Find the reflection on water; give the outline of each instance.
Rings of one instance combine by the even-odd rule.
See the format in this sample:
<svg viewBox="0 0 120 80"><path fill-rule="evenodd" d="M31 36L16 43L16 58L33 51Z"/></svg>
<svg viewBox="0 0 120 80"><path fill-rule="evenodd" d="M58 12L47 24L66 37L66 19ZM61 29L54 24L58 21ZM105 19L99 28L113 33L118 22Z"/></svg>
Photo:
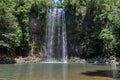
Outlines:
<svg viewBox="0 0 120 80"><path fill-rule="evenodd" d="M48 79L46 80L52 80L53 72L53 65L48 66L50 67L45 66L47 67L43 69L47 69L47 71ZM46 73L46 70L45 71Z"/></svg>
<svg viewBox="0 0 120 80"><path fill-rule="evenodd" d="M62 69L62 77L63 79L61 80L67 80L67 65L65 64L63 64Z"/></svg>
<svg viewBox="0 0 120 80"><path fill-rule="evenodd" d="M120 74L117 66L115 65L113 65L111 66L113 78L117 79L115 80L120 80Z"/></svg>
<svg viewBox="0 0 120 80"><path fill-rule="evenodd" d="M15 65L0 65L0 80L89 80L87 79L92 80L120 80L120 73L119 69L120 69L119 67L114 65L114 66L97 65L87 64L77 64L71 63L67 64L63 63L59 63L53 64L55 63L38 63L34 64L25 64L17 65L19 64Z"/></svg>

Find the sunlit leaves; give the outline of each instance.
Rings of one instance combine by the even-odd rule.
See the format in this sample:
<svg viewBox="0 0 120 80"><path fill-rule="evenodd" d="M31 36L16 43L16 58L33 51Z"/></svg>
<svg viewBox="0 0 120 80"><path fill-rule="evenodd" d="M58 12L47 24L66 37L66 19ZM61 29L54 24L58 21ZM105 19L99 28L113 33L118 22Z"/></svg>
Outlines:
<svg viewBox="0 0 120 80"><path fill-rule="evenodd" d="M83 11L85 11L85 7L86 7L88 0L87 2L84 0L65 0L64 2L64 6L66 11L69 11L70 14L77 16L82 15Z"/></svg>

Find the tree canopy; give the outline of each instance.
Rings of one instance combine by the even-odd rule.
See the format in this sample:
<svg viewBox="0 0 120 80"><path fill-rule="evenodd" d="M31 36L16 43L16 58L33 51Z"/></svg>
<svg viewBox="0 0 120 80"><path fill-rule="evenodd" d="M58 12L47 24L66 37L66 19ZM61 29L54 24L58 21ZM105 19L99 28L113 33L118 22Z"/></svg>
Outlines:
<svg viewBox="0 0 120 80"><path fill-rule="evenodd" d="M54 1L52 0L0 0L0 51L1 53L14 54L20 53L22 55L27 55L28 51L30 50L32 46L31 29L29 23L30 25L30 17L31 15L35 15L38 20L40 21L41 27L42 27L40 32L38 33L43 37L44 37L46 24L46 13L48 9L56 7L64 8L66 15L67 37L68 35L68 46L69 48L69 44L78 45L82 46L82 53L80 53L80 56L87 57L92 57L100 55L103 56L120 56L120 4L119 6L120 2L119 0L64 0L64 2L60 3L61 2L54 3ZM43 46L42 42L39 46Z"/></svg>

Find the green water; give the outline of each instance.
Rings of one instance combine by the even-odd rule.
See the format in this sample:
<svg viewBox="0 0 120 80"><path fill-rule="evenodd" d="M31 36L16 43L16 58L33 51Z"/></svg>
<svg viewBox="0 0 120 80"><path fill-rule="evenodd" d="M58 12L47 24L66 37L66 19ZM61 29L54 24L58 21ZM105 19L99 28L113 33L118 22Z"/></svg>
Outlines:
<svg viewBox="0 0 120 80"><path fill-rule="evenodd" d="M36 63L32 64L21 64L5 65L0 65L0 80L89 80L87 79L92 80L120 80L120 70L119 72L120 67L115 66L103 65L87 64L67 63L69 64L61 63Z"/></svg>

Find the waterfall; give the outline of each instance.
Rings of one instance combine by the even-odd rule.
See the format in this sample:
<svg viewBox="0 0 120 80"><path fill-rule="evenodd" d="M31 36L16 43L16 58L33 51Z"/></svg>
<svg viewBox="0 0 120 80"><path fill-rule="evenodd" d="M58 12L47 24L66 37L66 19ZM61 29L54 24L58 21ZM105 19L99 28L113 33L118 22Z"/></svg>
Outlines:
<svg viewBox="0 0 120 80"><path fill-rule="evenodd" d="M49 9L47 12L47 17L46 36L45 41L46 41L45 43L46 49L45 51L47 59L47 62L59 61L60 62L67 62L67 41L66 28L65 17L65 13L64 9L60 8L55 8L53 9Z"/></svg>

